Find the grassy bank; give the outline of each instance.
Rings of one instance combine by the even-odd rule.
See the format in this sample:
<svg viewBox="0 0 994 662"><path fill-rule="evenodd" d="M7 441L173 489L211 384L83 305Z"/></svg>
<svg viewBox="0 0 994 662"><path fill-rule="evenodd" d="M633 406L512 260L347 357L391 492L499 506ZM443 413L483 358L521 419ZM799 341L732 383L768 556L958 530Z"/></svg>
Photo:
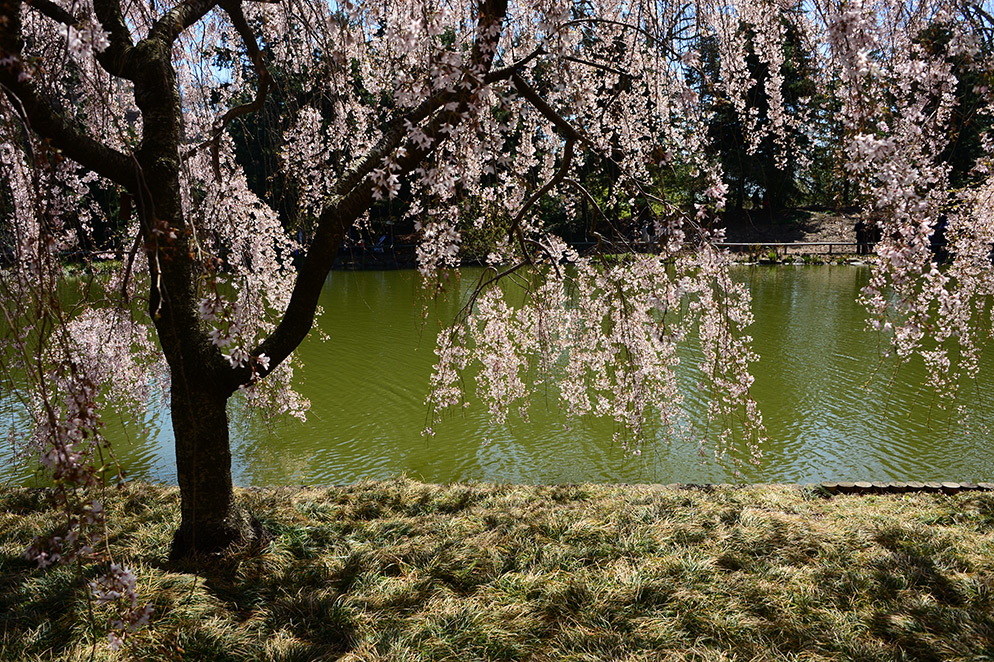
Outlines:
<svg viewBox="0 0 994 662"><path fill-rule="evenodd" d="M140 589L156 608L151 626L131 640L131 649L112 655L102 641L95 649L80 580L70 568L37 570L20 556L33 535L53 529L57 521L44 493L18 490L0 492L0 660L97 659L226 660L512 660L982 660L994 655L994 495L981 493L823 498L790 486L674 490L644 486L553 486L429 485L399 480L326 489L246 491L245 496L275 538L267 548L195 568L166 562L170 533L177 523L178 495L174 488L134 485L110 500L113 547L138 571Z"/></svg>

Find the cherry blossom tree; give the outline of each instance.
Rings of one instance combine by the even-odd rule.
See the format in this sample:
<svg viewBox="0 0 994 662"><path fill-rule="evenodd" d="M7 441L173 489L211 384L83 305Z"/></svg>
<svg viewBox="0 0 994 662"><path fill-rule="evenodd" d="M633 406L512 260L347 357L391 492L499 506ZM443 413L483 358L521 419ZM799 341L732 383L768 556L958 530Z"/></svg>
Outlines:
<svg viewBox="0 0 994 662"><path fill-rule="evenodd" d="M227 406L238 391L249 405L302 417L308 403L292 391L293 352L313 326L322 286L346 234L379 201L399 200L420 234L418 262L429 283L438 270L458 267L461 231L498 226L500 238L462 314L440 335L429 406L437 413L462 401L463 376L469 368L495 421L527 412L527 392L538 383L552 384L567 417L600 415L619 422L619 442L635 454L651 429L674 435L680 425L679 346L698 347L697 386L711 396L702 449L730 463L758 458L763 421L750 395L749 298L707 226L726 198L720 163L708 141L709 114L695 85L714 86L739 115L750 150L769 143L788 153L808 117L802 101L783 103L786 28L814 57L820 93L840 100L846 123L841 151L864 196L866 213L883 226L876 275L865 299L902 357L920 352L936 371L936 385L949 389L959 364L971 376L990 325L981 324L990 297L991 183L981 158L971 187L951 191L941 157L952 102L950 58L979 72L989 71L989 15L981 4L814 1L793 12L772 1L481 0L475 3L415 0L385 3L213 0L140 3L129 0L0 0L0 109L4 227L13 263L2 275L6 360L33 388L29 404L38 424L32 447L57 478L83 485L99 481L101 397L141 409L158 393L169 394L183 511L172 554L210 553L257 539L262 532L233 496ZM275 127L284 177L299 192L297 213L312 229L301 246L260 192L250 187L230 136L231 125L263 108L269 95L293 87ZM129 238L108 276L87 279L85 301L66 306L56 296L66 279L61 258L108 213ZM617 177L609 204L649 201L657 247L653 254L630 253L576 173L608 165ZM545 196L558 196L573 217L584 203L594 209L589 234L602 240L595 254L582 256L545 229L537 205ZM945 272L932 266L927 239L941 215L948 219L952 264ZM939 21L953 37L940 49L925 49L913 37ZM675 167L692 174L693 192L667 190L657 173ZM703 37L716 45L720 68L709 78L694 47ZM755 86L764 86L765 118L758 123L748 100ZM498 284L509 281L524 287L524 305L511 305ZM765 80L751 78L746 50L764 63Z"/></svg>

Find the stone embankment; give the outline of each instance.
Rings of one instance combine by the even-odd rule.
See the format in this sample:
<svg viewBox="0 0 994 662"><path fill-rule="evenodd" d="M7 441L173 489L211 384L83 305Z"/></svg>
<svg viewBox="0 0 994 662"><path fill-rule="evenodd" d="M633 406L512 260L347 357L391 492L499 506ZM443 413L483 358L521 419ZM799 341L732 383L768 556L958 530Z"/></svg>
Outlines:
<svg viewBox="0 0 994 662"><path fill-rule="evenodd" d="M954 494L967 491L983 491L994 492L994 483L988 482L974 483L970 482L932 481L923 482L911 481L870 482L866 481L843 482L826 481L819 483L809 483L802 486L809 489L819 490L828 495L845 494L867 495L871 494L924 493L935 493ZM697 489L707 491L717 488L728 488L733 486L725 484L716 485L708 484L687 484L673 483L665 486L670 489ZM762 487L764 484L756 484L751 487Z"/></svg>

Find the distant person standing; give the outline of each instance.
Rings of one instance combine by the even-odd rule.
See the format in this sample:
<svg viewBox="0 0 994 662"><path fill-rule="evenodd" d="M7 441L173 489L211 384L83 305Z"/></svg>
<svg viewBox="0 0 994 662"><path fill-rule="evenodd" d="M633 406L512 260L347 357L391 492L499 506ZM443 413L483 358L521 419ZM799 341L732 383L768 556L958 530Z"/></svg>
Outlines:
<svg viewBox="0 0 994 662"><path fill-rule="evenodd" d="M868 254L868 229L864 221L861 219L855 224L854 229L858 255L864 255Z"/></svg>
<svg viewBox="0 0 994 662"><path fill-rule="evenodd" d="M946 236L947 222L945 215L942 215L939 219L933 232L929 237L930 247L933 255L933 259L936 263L943 264L947 262L949 258L949 254L947 248L947 240Z"/></svg>
<svg viewBox="0 0 994 662"><path fill-rule="evenodd" d="M867 238L868 248L867 253L874 251L877 243L881 241L883 231L878 221L874 221L871 226L867 228Z"/></svg>

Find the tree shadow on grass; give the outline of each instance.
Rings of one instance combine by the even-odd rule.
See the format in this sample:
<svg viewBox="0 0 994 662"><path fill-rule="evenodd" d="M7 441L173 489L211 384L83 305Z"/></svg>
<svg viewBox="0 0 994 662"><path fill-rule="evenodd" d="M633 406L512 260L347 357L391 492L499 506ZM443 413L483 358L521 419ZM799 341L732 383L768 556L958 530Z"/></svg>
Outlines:
<svg viewBox="0 0 994 662"><path fill-rule="evenodd" d="M197 596L190 599L215 601L229 618L233 615L238 623L232 624L251 633L252 639L245 638L243 646L233 645L230 631L221 651L217 645L185 659L208 659L202 655L212 654L211 659L245 659L252 656L245 650L267 644L267 653L256 657L278 660L333 660L352 650L356 644L360 614L342 598L365 569L362 558L350 558L341 567L330 569L315 560L307 547L323 543L318 540L303 541L300 533L267 522L273 540L265 546L236 551L224 557L191 559L163 564L162 570L196 576L199 587ZM325 534L319 527L311 527L319 540ZM182 645L183 650L189 653L190 645Z"/></svg>
<svg viewBox="0 0 994 662"><path fill-rule="evenodd" d="M957 563L957 552L945 548L945 543L940 537L926 529L908 529L891 525L879 531L875 541L890 554L877 560L872 569L880 606L872 616L869 625L875 635L903 650L913 651L918 660L940 662L949 658L952 651L965 655L979 649L994 650L994 620L990 595L968 595L963 584L950 579L951 570L941 567L942 563ZM960 641L942 634L962 633Z"/></svg>
<svg viewBox="0 0 994 662"><path fill-rule="evenodd" d="M6 651L3 659L15 659L26 658L34 651L63 651L72 645L75 635L69 627L60 626L60 622L65 620L73 614L75 601L81 586L77 578L65 568L54 568L48 571L38 571L35 563L28 562L20 556L0 554L0 633L0 651Z"/></svg>
<svg viewBox="0 0 994 662"><path fill-rule="evenodd" d="M136 553L142 594L154 602L153 628L134 637L130 657L160 660L332 660L347 656L363 659L569 659L722 659L733 653L747 659L973 659L992 646L990 551L948 541L976 540L972 526L953 529L905 523L877 528L877 524L822 526L791 511L740 507L737 493L712 495L718 507L667 492L619 511L615 502L594 508L555 489L508 498L505 490L486 503L487 488L425 486L403 483L370 495L378 514L363 505L368 487L334 491L294 503L278 496L260 497L254 508L275 538L266 548L235 551L226 557L169 563L166 559L173 510L162 510L159 528L136 524L113 538ZM0 659L77 659L90 641L68 620L46 626L48 616L79 596L81 585L56 572L40 571L13 553L10 541L0 552L0 616L15 610L23 611L5 619ZM927 514L931 521L947 512L935 507ZM14 650L11 643L18 636L30 641ZM136 502L133 517L146 517Z"/></svg>

